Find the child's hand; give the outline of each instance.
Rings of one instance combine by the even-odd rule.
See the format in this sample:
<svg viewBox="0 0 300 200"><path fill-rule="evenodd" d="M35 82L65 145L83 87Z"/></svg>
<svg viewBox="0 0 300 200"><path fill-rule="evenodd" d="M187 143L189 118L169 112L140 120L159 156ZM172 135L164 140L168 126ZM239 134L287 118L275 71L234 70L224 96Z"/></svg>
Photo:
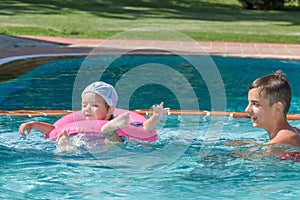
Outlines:
<svg viewBox="0 0 300 200"><path fill-rule="evenodd" d="M70 137L67 133L66 130L62 130L62 132L60 132L56 140L56 141L58 144L59 145L63 143L70 143Z"/></svg>
<svg viewBox="0 0 300 200"><path fill-rule="evenodd" d="M153 112L153 117L158 119L162 119L165 113L166 112L167 112L171 109L169 108L164 108L163 105L164 107L164 102L161 102L160 105L154 105L152 106Z"/></svg>
<svg viewBox="0 0 300 200"><path fill-rule="evenodd" d="M19 132L22 136L26 137L31 131L34 125L34 122L28 122L26 123L22 123L19 128Z"/></svg>
<svg viewBox="0 0 300 200"><path fill-rule="evenodd" d="M60 151L71 152L75 150L75 146L73 146L70 140L70 136L67 134L66 130L63 130L59 135L56 140L57 144L57 149Z"/></svg>

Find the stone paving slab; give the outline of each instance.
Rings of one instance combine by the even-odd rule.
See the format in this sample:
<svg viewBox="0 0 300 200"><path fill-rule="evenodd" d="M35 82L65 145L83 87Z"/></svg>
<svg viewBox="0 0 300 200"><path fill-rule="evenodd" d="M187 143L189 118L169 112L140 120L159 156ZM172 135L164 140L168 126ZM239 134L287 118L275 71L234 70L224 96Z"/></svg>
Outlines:
<svg viewBox="0 0 300 200"><path fill-rule="evenodd" d="M0 59L15 56L19 56L41 54L52 54L75 53L89 53L96 47L106 42L106 40L98 39L63 38L61 37L31 36L25 36L13 37L5 35L0 35ZM199 42L199 44L205 52L211 55L216 55L230 57L242 57L265 58L270 58L291 59L300 60L300 45L296 44L280 44L258 43L219 42ZM170 48L174 47L177 51L179 46L181 52L188 52L192 51L189 42L175 41L145 41L141 40L129 41L109 41L110 46L115 42L113 46L104 50L111 51L118 51L114 47L123 48L130 48L149 47L158 48L163 46L167 46Z"/></svg>

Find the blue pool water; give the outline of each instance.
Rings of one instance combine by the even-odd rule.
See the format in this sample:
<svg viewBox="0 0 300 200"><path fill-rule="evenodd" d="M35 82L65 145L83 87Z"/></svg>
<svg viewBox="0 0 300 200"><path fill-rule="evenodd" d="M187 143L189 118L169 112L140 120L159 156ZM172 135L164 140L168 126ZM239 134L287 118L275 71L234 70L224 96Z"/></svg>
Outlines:
<svg viewBox="0 0 300 200"><path fill-rule="evenodd" d="M0 110L33 109L72 109L72 94L74 83L78 70L84 61L83 57L49 62L43 65L38 67L24 75L20 76L16 79L0 84ZM290 113L296 113L299 109L299 105L297 105L300 95L297 73L297 67L299 67L299 61L274 60L270 59L230 58L213 57L214 62L218 68L224 85L227 99L226 106L226 110L231 111L243 111L247 103L247 93L249 85L255 78L274 72L278 69L282 69L287 75L290 81L293 93L293 98ZM205 82L201 76L197 76L193 68L189 66L189 63L178 56L125 56L117 59L112 63L112 67L103 74L102 80L110 83L114 85L130 68L149 63L158 63L174 67L178 71L186 76L196 93L199 104L199 109L206 110L212 110L210 99L211 98ZM173 109L179 109L178 98L166 87L152 83L137 87L135 93L132 95L129 107L131 109L147 109L154 103L165 101L165 104ZM95 63L96 67L103 62L98 59L91 63ZM100 59L107 60L113 58L107 57ZM134 83L128 83L134 85Z"/></svg>
<svg viewBox="0 0 300 200"><path fill-rule="evenodd" d="M121 147L105 146L97 149L93 148L94 141L87 142L79 137L73 139L79 144L74 153L68 154L58 151L54 141L46 140L35 130L25 139L18 134L18 128L21 123L33 120L54 123L59 117L40 116L36 118L0 116L0 199L175 199L298 199L300 195L299 182L300 164L292 161L282 161L278 157L265 155L267 148L265 144L268 139L267 133L260 129L254 129L248 119L233 119L229 117L185 116L167 115L157 128L159 136L158 142L151 143L131 142ZM78 77L78 70L86 60L79 58L74 58L49 62L15 79L0 83L0 110L35 109L77 109L79 105L72 98L80 93L80 88L72 88ZM151 62L175 68L189 83L196 93L196 99L192 98L181 89L183 95L179 92L175 93L171 89L153 82L138 86L128 101L128 109L148 109L153 104L164 101L166 106L172 109L181 109L182 101L192 104L199 104L199 109L214 110L211 98L211 92L206 83L207 77L200 76L187 61L175 56L125 56L115 60L103 74L102 80L114 84L135 66L141 66ZM299 61L212 57L223 80L226 96L226 111L243 111L247 104L247 92L249 84L257 77L282 69L290 80L293 96L290 113L299 113L300 90L298 85L299 77L297 69L300 65ZM255 143L233 145L232 142L255 140ZM161 79L175 81L181 77L171 75ZM105 58L91 60L93 64L101 64ZM127 82L126 87L135 86L137 82ZM292 121L291 124L300 127L300 121ZM87 77L96 71L88 71L83 74ZM216 87L223 86L216 83ZM145 78L150 74L145 74Z"/></svg>

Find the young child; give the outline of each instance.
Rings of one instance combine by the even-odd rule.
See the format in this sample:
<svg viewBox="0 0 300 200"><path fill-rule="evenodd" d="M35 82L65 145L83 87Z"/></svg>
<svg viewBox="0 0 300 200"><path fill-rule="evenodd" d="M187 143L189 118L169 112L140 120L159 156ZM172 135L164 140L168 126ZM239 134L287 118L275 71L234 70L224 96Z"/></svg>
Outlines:
<svg viewBox="0 0 300 200"><path fill-rule="evenodd" d="M299 129L291 126L288 122L286 116L288 112L290 106L291 96L291 89L288 81L285 77L281 70L279 70L272 74L258 78L251 83L248 94L248 105L245 110L250 116L252 123L254 127L261 128L265 129L268 133L270 140L268 144L286 144L294 146L300 146L300 133Z"/></svg>
<svg viewBox="0 0 300 200"><path fill-rule="evenodd" d="M117 103L118 99L117 94L115 90L111 85L104 82L98 81L100 82L95 82L86 87L82 93L82 106L81 110L83 115L86 120L110 120L106 124L102 126L100 131L105 135L107 140L115 142L121 142L122 138L117 135L115 131L121 128L128 126L130 119L129 112L124 113L120 115L113 119L113 113ZM19 130L20 134L24 136L28 135L33 128L44 134L47 134L57 127L53 125L47 123L32 121L20 125ZM153 106L153 115L143 123L142 128L147 131L152 131L164 115L165 110L163 107L163 102L158 106ZM57 141L59 145L60 142L63 137L64 142L69 140L69 135L64 131L58 136Z"/></svg>

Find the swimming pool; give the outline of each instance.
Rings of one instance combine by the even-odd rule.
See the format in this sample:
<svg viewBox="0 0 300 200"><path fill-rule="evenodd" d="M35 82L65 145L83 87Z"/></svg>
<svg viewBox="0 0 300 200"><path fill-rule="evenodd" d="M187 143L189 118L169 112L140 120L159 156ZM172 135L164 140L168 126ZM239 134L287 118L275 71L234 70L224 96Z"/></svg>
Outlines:
<svg viewBox="0 0 300 200"><path fill-rule="evenodd" d="M226 117L200 116L186 116L168 115L158 127L159 141L150 144L134 142L120 148L106 147L97 150L90 148L94 143L79 148L72 154L63 154L57 151L53 141L46 140L34 130L27 138L22 138L18 133L18 124L31 120L36 120L52 123L60 117L43 116L30 118L25 117L0 116L0 161L0 198L5 199L157 199L250 199L295 199L299 197L300 191L298 187L300 170L300 164L289 161L281 161L278 157L266 156L257 157L265 152L267 147L264 145L268 138L265 130L253 129L249 120ZM175 93L171 89L152 81L143 86L129 78L125 87L119 87L124 94L132 88L136 89L124 103L129 109L148 109L152 104L164 101L165 105L173 109L189 108L189 104L198 104L200 110L216 110L211 97L211 91L207 85L207 78L196 72L187 61L201 59L192 56L185 60L181 57L166 55L137 55L133 56L124 56L117 59L111 57L91 58L92 65L114 61L102 74L103 80L115 85L126 73L129 77L132 66L147 66L150 62L154 67L172 66L171 73L173 69L181 73L167 76L161 72L159 80L182 81L180 75L184 76L195 92L194 99L180 87ZM0 110L35 109L76 109L79 105L74 99L74 84L78 77L78 70L85 61L88 66L89 62L79 57L48 62L12 80L0 83ZM300 61L212 57L220 74L226 95L225 110L243 112L247 104L247 92L249 84L257 77L282 69L287 75L292 86L293 96L290 113L298 113L300 92L298 84L299 76L297 72ZM242 145L229 145L229 142L237 140L255 140L258 142ZM212 131L208 137L207 132L212 126L221 128ZM83 77L89 77L93 70L83 72ZM300 127L300 121L291 121L293 125ZM75 88L78 94L81 88Z"/></svg>

